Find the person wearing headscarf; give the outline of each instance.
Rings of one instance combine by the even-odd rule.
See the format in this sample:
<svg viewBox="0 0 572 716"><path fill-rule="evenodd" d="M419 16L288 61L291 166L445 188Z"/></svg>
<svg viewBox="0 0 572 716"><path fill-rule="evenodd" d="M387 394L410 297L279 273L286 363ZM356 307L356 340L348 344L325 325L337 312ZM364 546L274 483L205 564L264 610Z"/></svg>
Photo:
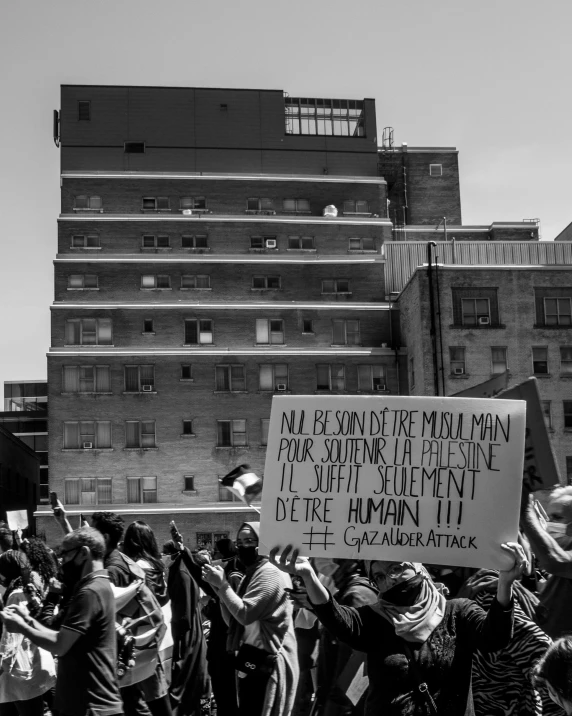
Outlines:
<svg viewBox="0 0 572 716"><path fill-rule="evenodd" d="M309 562L290 546L273 548L270 554L271 561L284 571L302 577L317 616L327 629L354 649L365 653L369 687L365 707L365 716L424 716L437 713L441 716L468 716L474 714L471 690L471 668L473 653L477 647L483 651L495 651L504 647L511 640L513 621L512 585L526 567L526 557L521 546L514 542L500 546L510 558L510 568L500 572L496 597L487 613L470 600L458 599L447 601L443 593L433 582L423 564L410 562L371 561L366 563L367 574L379 593L378 602L356 608L340 605L321 584Z"/></svg>
<svg viewBox="0 0 572 716"><path fill-rule="evenodd" d="M238 716L289 716L293 706L299 674L297 655L297 647L292 616L293 610L282 573L266 558L258 553L260 522L245 522L239 529L236 542L238 558L245 568L245 574L236 591L230 586L223 567L215 565L204 565L203 570L204 579L215 588L223 609L223 614L229 625L227 650L237 655L238 697L239 701ZM243 658L246 653L250 655L247 659Z"/></svg>

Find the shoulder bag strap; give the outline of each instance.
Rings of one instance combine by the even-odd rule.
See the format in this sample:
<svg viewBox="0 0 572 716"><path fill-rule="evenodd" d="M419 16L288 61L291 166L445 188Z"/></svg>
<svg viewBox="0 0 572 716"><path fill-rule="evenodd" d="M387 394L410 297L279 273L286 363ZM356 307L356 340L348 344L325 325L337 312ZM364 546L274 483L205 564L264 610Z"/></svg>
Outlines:
<svg viewBox="0 0 572 716"><path fill-rule="evenodd" d="M403 640L404 650L409 662L410 670L417 685L417 689L421 694L429 710L430 716L438 716L437 708L434 700L429 690L428 686L421 673L419 666L409 645L405 640Z"/></svg>

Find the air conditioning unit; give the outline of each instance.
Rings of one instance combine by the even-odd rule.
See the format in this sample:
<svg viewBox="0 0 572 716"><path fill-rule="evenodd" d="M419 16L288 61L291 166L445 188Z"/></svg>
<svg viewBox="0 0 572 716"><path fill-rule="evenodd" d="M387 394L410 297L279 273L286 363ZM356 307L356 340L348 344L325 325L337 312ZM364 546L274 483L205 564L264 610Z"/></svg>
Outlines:
<svg viewBox="0 0 572 716"><path fill-rule="evenodd" d="M148 384L144 384L143 386L142 384L142 391L145 392L152 392L153 390L153 385Z"/></svg>
<svg viewBox="0 0 572 716"><path fill-rule="evenodd" d="M193 215L194 211L191 209L184 209L183 211L182 209L182 214L185 215Z"/></svg>
<svg viewBox="0 0 572 716"><path fill-rule="evenodd" d="M374 390L377 391L385 391L386 389L386 385L384 384L378 384L374 386Z"/></svg>
<svg viewBox="0 0 572 716"><path fill-rule="evenodd" d="M479 317L478 320L479 325L489 325L490 323L490 317L486 316L487 317Z"/></svg>
<svg viewBox="0 0 572 716"><path fill-rule="evenodd" d="M266 248L273 249L275 249L277 246L277 241L274 239L267 239L265 242L265 244Z"/></svg>
<svg viewBox="0 0 572 716"><path fill-rule="evenodd" d="M282 392L287 390L287 384L282 383L278 383L276 386L276 390Z"/></svg>
<svg viewBox="0 0 572 716"><path fill-rule="evenodd" d="M83 442L82 444L82 448L85 449L93 449L93 443L91 442Z"/></svg>
<svg viewBox="0 0 572 716"><path fill-rule="evenodd" d="M462 375L465 373L464 368L460 367L455 367L454 370L454 374L457 375Z"/></svg>

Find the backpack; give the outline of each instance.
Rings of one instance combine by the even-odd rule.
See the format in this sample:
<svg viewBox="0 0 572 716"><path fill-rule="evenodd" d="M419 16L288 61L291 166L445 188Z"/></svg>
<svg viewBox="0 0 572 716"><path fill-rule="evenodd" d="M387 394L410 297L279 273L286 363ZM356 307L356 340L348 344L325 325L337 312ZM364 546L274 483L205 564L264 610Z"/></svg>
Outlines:
<svg viewBox="0 0 572 716"><path fill-rule="evenodd" d="M161 607L152 590L147 584L145 571L126 555L120 554L133 580L143 580L134 596L116 613L117 653L117 673L120 688L142 681L154 673L158 662L158 649L167 630Z"/></svg>

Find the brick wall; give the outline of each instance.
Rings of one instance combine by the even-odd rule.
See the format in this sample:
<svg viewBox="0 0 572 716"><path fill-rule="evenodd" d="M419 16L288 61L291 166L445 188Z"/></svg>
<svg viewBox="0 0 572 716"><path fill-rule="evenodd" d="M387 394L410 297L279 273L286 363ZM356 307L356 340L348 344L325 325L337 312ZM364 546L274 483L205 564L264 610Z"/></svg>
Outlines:
<svg viewBox="0 0 572 716"><path fill-rule="evenodd" d="M417 152L413 150L406 152L405 163L407 174L408 224L437 224L445 215L451 224L462 224L461 211L458 157L457 152ZM442 168L442 176L430 176L430 164L440 164Z"/></svg>

